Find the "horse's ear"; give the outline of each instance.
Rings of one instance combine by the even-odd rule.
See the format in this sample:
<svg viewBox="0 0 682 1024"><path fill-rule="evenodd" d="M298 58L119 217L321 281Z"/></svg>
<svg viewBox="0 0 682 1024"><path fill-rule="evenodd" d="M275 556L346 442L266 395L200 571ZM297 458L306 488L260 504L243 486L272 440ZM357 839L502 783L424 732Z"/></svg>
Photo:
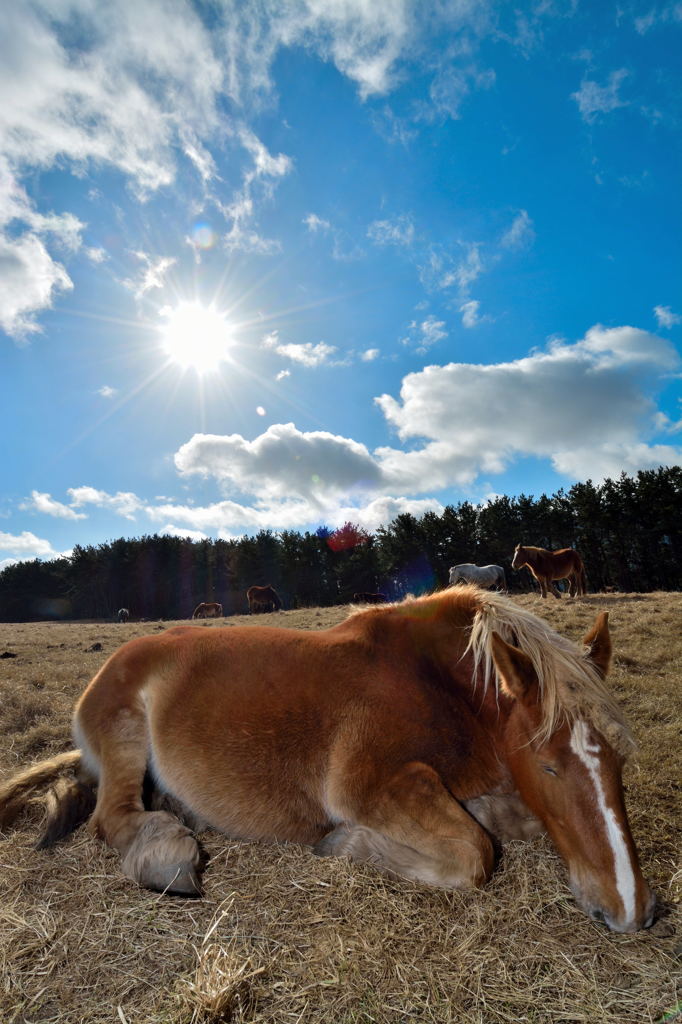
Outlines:
<svg viewBox="0 0 682 1024"><path fill-rule="evenodd" d="M583 642L586 648L586 654L604 678L607 675L610 667L612 646L608 625L608 612L604 611L598 614L591 630L584 638Z"/></svg>
<svg viewBox="0 0 682 1024"><path fill-rule="evenodd" d="M538 679L532 661L522 650L504 641L498 633L493 630L492 637L492 654L495 665L505 690L516 699L527 705L535 705L538 700Z"/></svg>

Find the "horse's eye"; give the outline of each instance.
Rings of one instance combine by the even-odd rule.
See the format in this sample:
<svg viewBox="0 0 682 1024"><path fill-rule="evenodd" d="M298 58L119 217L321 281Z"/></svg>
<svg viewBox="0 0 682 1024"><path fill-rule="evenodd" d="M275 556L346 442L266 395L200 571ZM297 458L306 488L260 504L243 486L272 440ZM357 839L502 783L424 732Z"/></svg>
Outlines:
<svg viewBox="0 0 682 1024"><path fill-rule="evenodd" d="M554 768L546 764L541 765L543 771L553 776L557 776L557 772Z"/></svg>

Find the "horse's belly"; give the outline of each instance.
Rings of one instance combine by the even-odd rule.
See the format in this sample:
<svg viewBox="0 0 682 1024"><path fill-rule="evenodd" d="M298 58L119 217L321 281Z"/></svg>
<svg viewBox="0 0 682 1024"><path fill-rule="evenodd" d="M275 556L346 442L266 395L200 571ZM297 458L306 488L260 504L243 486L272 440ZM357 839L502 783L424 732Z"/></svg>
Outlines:
<svg viewBox="0 0 682 1024"><path fill-rule="evenodd" d="M151 746L151 770L159 788L180 800L188 809L211 827L235 838L291 841L313 844L335 825L324 807L325 774L324 749L319 747L314 754L294 727L288 730L274 724L221 721L215 714L211 722L193 714L190 706L184 714L162 715L160 721L150 722Z"/></svg>

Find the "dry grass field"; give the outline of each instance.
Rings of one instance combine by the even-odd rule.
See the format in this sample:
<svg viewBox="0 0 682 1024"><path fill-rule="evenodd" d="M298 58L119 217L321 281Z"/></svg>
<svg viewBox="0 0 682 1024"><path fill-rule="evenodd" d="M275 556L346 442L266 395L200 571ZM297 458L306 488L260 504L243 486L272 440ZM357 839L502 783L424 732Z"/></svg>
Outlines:
<svg viewBox="0 0 682 1024"><path fill-rule="evenodd" d="M672 1019L679 996L674 986L680 975L679 907L680 745L682 678L682 593L590 595L580 600L545 601L531 595L515 598L569 637L581 638L599 609L609 609L615 653L611 682L632 724L640 748L625 773L629 813L645 874L663 902L663 914L651 930L631 935L612 934L577 910L567 887L563 865L546 839L509 844L490 884L480 892L450 893L392 880L340 860L316 858L299 846L238 843L212 833L202 837L210 857L203 900L185 901L140 890L121 874L117 856L81 830L51 852L33 852L40 816L38 807L0 840L0 1020L5 1024L214 1024L225 1021L288 1024L388 1022L570 1024L641 1024ZM135 624L0 624L0 652L17 656L0 658L0 778L69 746L70 715L75 698L108 655L127 638L166 628L168 623ZM347 608L280 612L276 620L291 627L324 628L342 619ZM232 619L225 624L267 624L275 615Z"/></svg>

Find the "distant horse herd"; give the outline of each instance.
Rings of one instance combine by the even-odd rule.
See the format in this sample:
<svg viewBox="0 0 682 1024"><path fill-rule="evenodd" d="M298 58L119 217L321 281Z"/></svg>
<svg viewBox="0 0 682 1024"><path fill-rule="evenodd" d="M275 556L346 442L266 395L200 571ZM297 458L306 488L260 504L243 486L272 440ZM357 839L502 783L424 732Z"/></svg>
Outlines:
<svg viewBox="0 0 682 1024"><path fill-rule="evenodd" d="M582 558L574 548L550 550L541 547L518 544L515 548L511 566L514 570L527 569L538 585L543 599L550 593L557 598L562 598L556 582L566 580L569 586L569 596L576 597L586 593L586 575ZM461 563L450 568L448 585L474 584L485 589L495 589L506 594L508 590L505 571L502 566L495 564L481 566L471 563ZM268 584L264 586L253 585L245 591L250 615L280 611L284 606L275 588ZM223 608L219 602L200 602L193 611L191 619L223 618ZM359 605L376 605L389 603L388 595L378 592L355 592L351 603ZM117 622L126 624L131 617L128 608L120 608L117 613Z"/></svg>

